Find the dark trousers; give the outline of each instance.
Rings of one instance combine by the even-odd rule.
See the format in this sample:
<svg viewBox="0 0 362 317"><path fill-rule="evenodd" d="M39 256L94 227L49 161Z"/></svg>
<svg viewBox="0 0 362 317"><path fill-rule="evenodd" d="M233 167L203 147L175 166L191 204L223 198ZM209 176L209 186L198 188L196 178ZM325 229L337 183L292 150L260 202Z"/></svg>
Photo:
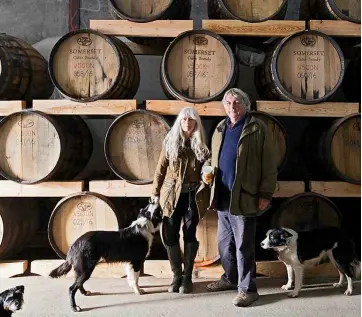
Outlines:
<svg viewBox="0 0 362 317"><path fill-rule="evenodd" d="M197 242L196 236L196 232L197 226L199 222L199 217L196 204L195 197L195 193L196 192L192 191L190 196L189 193L181 193L175 209L171 217L167 218L167 238L171 247L179 243L180 236L179 232L180 232L182 218L184 223L182 228L183 232L183 237L184 243L193 242Z"/></svg>
<svg viewBox="0 0 362 317"><path fill-rule="evenodd" d="M223 279L232 284L237 285L239 292L257 292L255 274L256 274L255 251L255 243L256 221L256 217L247 217L231 215L229 211L218 211L218 245L221 262L225 273L222 276Z"/></svg>

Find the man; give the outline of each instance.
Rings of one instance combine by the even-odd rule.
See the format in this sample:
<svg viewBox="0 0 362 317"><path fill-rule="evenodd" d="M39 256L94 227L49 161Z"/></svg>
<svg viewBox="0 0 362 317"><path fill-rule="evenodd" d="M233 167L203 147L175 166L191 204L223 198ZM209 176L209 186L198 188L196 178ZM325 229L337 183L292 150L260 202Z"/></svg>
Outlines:
<svg viewBox="0 0 362 317"><path fill-rule="evenodd" d="M255 278L255 245L256 217L268 209L276 186L277 174L277 169L272 148L267 129L264 123L254 117L250 113L250 101L248 95L239 89L233 88L226 92L222 102L228 117L217 126L213 136L211 148L213 157L204 164L213 167L214 178L211 185L210 208L218 211L218 246L222 265L225 272L219 280L206 286L208 291L220 291L234 289L238 289L238 294L233 300L234 306L247 307L259 298ZM207 183L207 179L203 176L203 180Z"/></svg>

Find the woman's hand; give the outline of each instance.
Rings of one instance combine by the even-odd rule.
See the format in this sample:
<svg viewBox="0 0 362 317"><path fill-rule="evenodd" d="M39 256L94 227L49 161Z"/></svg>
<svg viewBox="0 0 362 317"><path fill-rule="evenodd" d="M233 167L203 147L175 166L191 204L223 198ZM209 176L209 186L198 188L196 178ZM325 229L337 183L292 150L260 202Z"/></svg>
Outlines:
<svg viewBox="0 0 362 317"><path fill-rule="evenodd" d="M159 204L159 196L152 195L150 199L150 203L153 204Z"/></svg>

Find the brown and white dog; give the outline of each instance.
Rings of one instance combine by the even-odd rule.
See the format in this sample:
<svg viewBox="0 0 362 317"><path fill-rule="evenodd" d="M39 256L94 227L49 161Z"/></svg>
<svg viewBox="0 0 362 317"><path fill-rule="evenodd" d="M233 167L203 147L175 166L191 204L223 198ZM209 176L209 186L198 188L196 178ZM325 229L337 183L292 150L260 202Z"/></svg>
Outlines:
<svg viewBox="0 0 362 317"><path fill-rule="evenodd" d="M338 283L332 285L339 288L343 286L345 276L348 284L347 289L343 294L352 296L353 288L352 278L360 276L360 262L357 258L354 246L353 241L344 235L340 229L336 228L325 228L304 232L297 232L288 228L276 228L268 231L265 238L261 243L261 247L265 249L272 249L277 252L279 258L286 266L288 276L288 280L287 284L283 285L281 289L288 290L292 289L293 275L293 270L295 277L295 286L293 291L287 295L290 297L297 297L302 287L303 281L303 275L305 267L315 266L324 262L329 259L338 270L340 278Z"/></svg>

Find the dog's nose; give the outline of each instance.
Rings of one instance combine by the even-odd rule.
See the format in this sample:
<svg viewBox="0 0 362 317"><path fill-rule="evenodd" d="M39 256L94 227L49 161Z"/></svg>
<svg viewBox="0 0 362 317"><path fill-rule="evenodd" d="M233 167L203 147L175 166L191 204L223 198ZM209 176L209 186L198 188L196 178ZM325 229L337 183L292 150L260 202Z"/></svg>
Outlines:
<svg viewBox="0 0 362 317"><path fill-rule="evenodd" d="M263 247L264 245L263 241L262 243L261 241L260 246Z"/></svg>

